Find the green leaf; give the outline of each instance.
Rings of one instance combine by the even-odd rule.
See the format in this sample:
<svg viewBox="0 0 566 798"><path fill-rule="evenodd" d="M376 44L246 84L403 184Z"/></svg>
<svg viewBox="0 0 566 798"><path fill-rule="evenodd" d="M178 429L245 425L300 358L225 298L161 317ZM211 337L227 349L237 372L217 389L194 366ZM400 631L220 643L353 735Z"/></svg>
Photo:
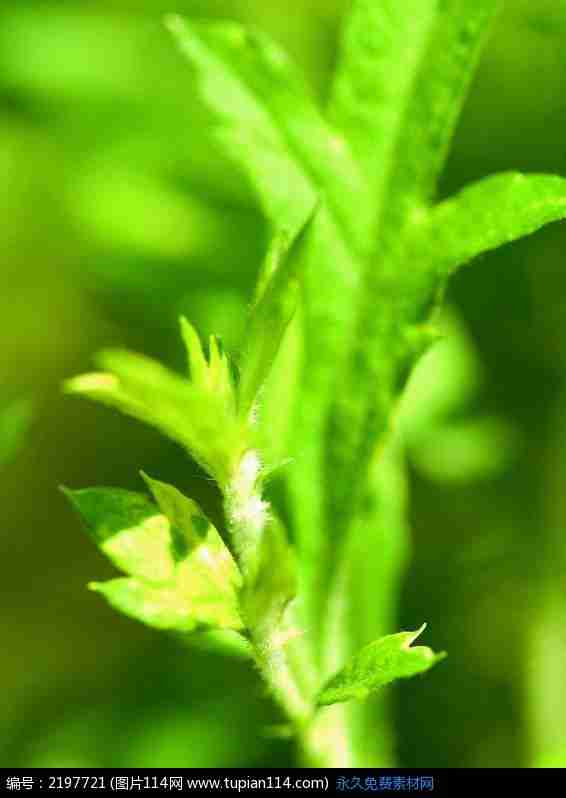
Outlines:
<svg viewBox="0 0 566 798"><path fill-rule="evenodd" d="M362 217L369 224L369 213L366 217L364 201L355 206L344 201L346 196L357 195L361 201L366 198L365 178L345 144L325 121L313 99L304 77L281 48L260 30L231 22L192 23L177 16L169 18L169 25L184 53L197 70L201 81L201 91L207 103L228 126L257 132L263 141L268 141L279 158L288 158L292 164L291 170L284 169L272 177L288 191L283 215L267 215L294 236L311 211L317 195L316 185L326 185L328 201L340 222L353 236L360 232ZM268 192L264 198L268 205L281 189L270 183ZM248 168L254 157L251 151L246 153L245 163ZM289 213L298 220L297 225L288 224ZM281 173L286 175L286 181L279 180ZM258 183L265 184L265 175Z"/></svg>
<svg viewBox="0 0 566 798"><path fill-rule="evenodd" d="M175 551L176 559L184 559L187 555L188 551L206 541L214 547L220 547L215 530L195 502L187 497L172 485L153 479L142 472L142 476L162 512L169 522L172 541Z"/></svg>
<svg viewBox="0 0 566 798"><path fill-rule="evenodd" d="M222 402L227 416L235 416L236 408L236 400L235 389L229 360L217 336L210 336L209 343L209 356L207 360L204 354L200 340L197 333L185 317L180 320L183 339L186 347L192 386L211 395Z"/></svg>
<svg viewBox="0 0 566 798"><path fill-rule="evenodd" d="M318 705L323 706L355 699L363 700L376 690L400 678L407 678L425 672L445 657L445 653L435 654L429 647L411 645L424 629L425 625L415 632L403 632L387 636L368 645L352 658L348 664L328 682L319 694Z"/></svg>
<svg viewBox="0 0 566 798"><path fill-rule="evenodd" d="M401 186L412 191L418 188L422 196L430 196L441 167L488 25L498 5L497 0L411 0L401 3L395 0L354 0L353 8L345 24L338 66L330 99L329 118L345 135L369 179L377 209L383 208L387 189L390 194Z"/></svg>
<svg viewBox="0 0 566 798"><path fill-rule="evenodd" d="M82 518L89 534L95 543L117 568L130 575L156 582L165 582L173 577L175 568L169 522L156 506L141 494L121 489L103 488L92 488L74 491L63 489L65 494Z"/></svg>
<svg viewBox="0 0 566 798"><path fill-rule="evenodd" d="M478 255L533 233L546 224L566 218L566 178L548 175L525 175L518 173L503 173L486 178L464 189L458 194L435 207L431 212L429 221L416 239L413 251L425 259L431 259L436 276L447 276L460 266Z"/></svg>
<svg viewBox="0 0 566 798"><path fill-rule="evenodd" d="M294 241L284 234L276 235L268 251L262 278L258 287L258 297L251 311L242 357L241 374L239 386L239 411L246 418L259 392L267 380L282 343L283 337L297 307L301 266L304 266L304 251L313 217L311 217Z"/></svg>
<svg viewBox="0 0 566 798"><path fill-rule="evenodd" d="M181 317L180 322L181 332L187 355L187 363L191 381L197 386L201 388L209 386L209 366L202 347L201 340L196 330L185 317Z"/></svg>
<svg viewBox="0 0 566 798"><path fill-rule="evenodd" d="M300 304L297 312L284 333L280 348L261 394L258 430L258 447L262 454L267 468L277 467L284 462L289 462L289 454L292 450L292 439L294 415L300 388L301 367L303 360L303 338L301 332ZM287 473L279 475L284 482L287 477Z"/></svg>
<svg viewBox="0 0 566 798"><path fill-rule="evenodd" d="M235 69L210 47L203 34L208 26L194 24L176 15L172 15L167 18L167 24L183 55L193 68L202 100L212 113L215 124L213 134L218 147L243 170L256 193L261 207L268 217L287 229L296 230L302 225L314 203L314 191L292 156L288 152L283 136L267 110L241 80ZM210 27L232 34L236 46L246 43L245 30L236 25L222 26L218 24ZM279 179L283 173L286 180Z"/></svg>
<svg viewBox="0 0 566 798"><path fill-rule="evenodd" d="M0 465L4 464L14 456L20 446L28 428L31 422L33 409L31 403L27 400L18 400L0 409Z"/></svg>
<svg viewBox="0 0 566 798"><path fill-rule="evenodd" d="M210 363L205 367L197 360L197 382L193 383L170 371L157 362L143 356L118 350L101 353L97 359L107 372L89 374L70 380L66 386L67 390L102 402L155 427L187 449L199 464L221 484L226 484L247 445L247 427L235 416L235 403L227 361L213 340L211 344ZM186 322L184 328L185 337L189 335ZM194 356L194 342L189 341Z"/></svg>
<svg viewBox="0 0 566 798"><path fill-rule="evenodd" d="M366 171L373 188L390 174L398 133L413 85L414 75L427 42L427 37L434 21L435 0L410 0L402 4L395 1L354 0L352 10L346 20L341 43L339 60L330 97L328 116L335 126L343 132L358 160Z"/></svg>
<svg viewBox="0 0 566 798"><path fill-rule="evenodd" d="M410 99L405 108L403 121L396 144L394 180L398 189L401 182L409 193L413 192L423 200L431 200L436 190L436 185L444 164L455 127L494 17L501 5L500 0L441 0L434 3L434 18L412 82ZM425 5L430 10L431 0L417 0L418 14Z"/></svg>
<svg viewBox="0 0 566 798"><path fill-rule="evenodd" d="M196 504L168 485L145 477L166 513L141 495L127 491L101 488L65 492L84 520L91 535L99 547L128 577L92 584L92 589L104 595L111 605L128 615L156 628L188 632L201 627L238 630L243 628L238 606L238 592L241 586L241 578L237 566L213 525L203 516Z"/></svg>
<svg viewBox="0 0 566 798"><path fill-rule="evenodd" d="M245 595L246 617L251 619L255 623L265 623L275 631L280 622L282 614L289 602L295 597L297 590L297 571L295 554L289 543L286 531L281 523L272 513L263 531L258 558L257 568L253 578L246 587Z"/></svg>

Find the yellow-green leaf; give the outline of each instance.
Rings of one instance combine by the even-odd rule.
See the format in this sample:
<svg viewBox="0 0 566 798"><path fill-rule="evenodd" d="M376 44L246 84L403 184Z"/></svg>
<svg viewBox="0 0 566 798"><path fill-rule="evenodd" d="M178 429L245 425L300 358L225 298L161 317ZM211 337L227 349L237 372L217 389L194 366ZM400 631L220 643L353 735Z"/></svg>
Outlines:
<svg viewBox="0 0 566 798"><path fill-rule="evenodd" d="M163 512L145 497L128 491L100 488L66 493L83 518L91 535L108 558L130 577L92 584L93 589L103 594L112 605L126 614L152 626L186 632L201 627L239 630L243 626L239 612L238 593L241 586L241 579L237 566L214 526L205 518L196 505L171 486L146 478L167 513Z"/></svg>

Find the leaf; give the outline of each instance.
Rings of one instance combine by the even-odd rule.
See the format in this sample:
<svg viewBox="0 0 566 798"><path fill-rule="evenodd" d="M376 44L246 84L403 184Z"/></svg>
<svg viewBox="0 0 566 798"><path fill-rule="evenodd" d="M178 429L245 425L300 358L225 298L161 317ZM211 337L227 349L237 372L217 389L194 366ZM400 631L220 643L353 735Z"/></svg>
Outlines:
<svg viewBox="0 0 566 798"><path fill-rule="evenodd" d="M201 626L210 626L236 630L241 629L243 625L234 602L227 602L223 596L216 593L202 593L200 582L192 592L188 584L184 588L179 586L156 586L135 578L119 578L102 583L92 582L89 586L93 591L101 594L113 608L132 618L154 628L189 633Z"/></svg>
<svg viewBox="0 0 566 798"><path fill-rule="evenodd" d="M0 465L4 464L14 456L20 446L32 419L33 409L32 404L26 399L23 400L19 399L0 409Z"/></svg>
<svg viewBox="0 0 566 798"><path fill-rule="evenodd" d="M95 488L73 491L63 488L64 493L80 515L91 538L116 567L128 574L155 582L165 582L173 577L175 564L173 556L171 535L168 521L155 505L141 494L121 489Z"/></svg>
<svg viewBox="0 0 566 798"><path fill-rule="evenodd" d="M280 348L286 330L296 310L298 299L300 268L303 264L304 248L312 223L312 215L295 240L289 240L287 236L280 234L274 238L267 255L263 278L258 287L259 296L251 310L243 351L239 389L239 411L245 418L253 405L258 393L266 382Z"/></svg>
<svg viewBox="0 0 566 798"><path fill-rule="evenodd" d="M413 83L414 75L426 43L434 18L435 0L410 0L402 4L394 1L354 0L351 12L345 21L338 64L330 96L328 115L333 124L343 132L358 160L368 174L372 188L389 175L395 151L396 137Z"/></svg>
<svg viewBox="0 0 566 798"><path fill-rule="evenodd" d="M194 387L212 395L223 403L227 416L235 415L236 408L236 401L235 390L229 360L218 338L210 335L209 344L209 359L205 357L199 336L186 318L182 317L180 321L183 339L186 347L191 381Z"/></svg>
<svg viewBox="0 0 566 798"><path fill-rule="evenodd" d="M181 332L187 355L187 363L190 376L192 382L201 388L209 386L209 365L204 354L200 338L195 329L185 317L181 317L180 322Z"/></svg>
<svg viewBox="0 0 566 798"><path fill-rule="evenodd" d="M403 183L408 193L413 191L423 200L431 200L435 194L437 182L448 153L448 148L482 50L490 30L494 17L501 6L500 0L442 0L434 3L435 15L412 85L410 102L407 104L401 130L397 140L395 184ZM418 7L430 6L430 0L419 0Z"/></svg>
<svg viewBox="0 0 566 798"><path fill-rule="evenodd" d="M498 5L497 0L408 0L403 3L393 0L354 0L353 7L344 27L338 66L330 97L329 118L345 135L369 179L377 209L384 208L386 190L393 195L393 184L430 196L438 174L489 23Z"/></svg>
<svg viewBox="0 0 566 798"><path fill-rule="evenodd" d="M270 219L276 219L286 229L295 230L302 225L314 202L314 192L287 149L281 133L265 108L242 82L234 69L210 48L200 33L206 27L195 25L177 15L169 15L166 22L182 53L194 70L201 97L212 113L217 125L213 134L219 148L242 168L257 194L261 207ZM236 42L245 40L245 32L236 26L229 26ZM282 173L286 179L281 181Z"/></svg>
<svg viewBox="0 0 566 798"><path fill-rule="evenodd" d="M548 175L525 175L518 173L503 173L486 178L465 188L458 194L435 207L430 214L430 218L421 234L417 236L414 249L421 257L431 259L436 276L444 277L452 273L455 269L478 255L533 233L546 224L566 218L566 178Z"/></svg>
<svg viewBox="0 0 566 798"><path fill-rule="evenodd" d="M188 546L194 546L201 542L206 535L210 523L202 514L197 504L172 485L155 479L141 471L141 475L152 494L155 501L162 512L167 518L171 525L182 531Z"/></svg>
<svg viewBox="0 0 566 798"><path fill-rule="evenodd" d="M415 632L402 632L384 637L368 645L352 658L348 664L327 683L320 693L318 699L319 706L323 706L355 699L363 700L376 690L400 678L407 678L425 672L445 657L445 653L435 654L429 647L419 646L411 647L412 642L424 631L425 625Z"/></svg>
<svg viewBox="0 0 566 798"><path fill-rule="evenodd" d="M292 438L294 417L300 386L299 382L301 374L303 338L301 332L301 309L299 304L296 314L284 333L280 348L261 394L261 401L258 407L258 447L262 453L267 468L277 467L284 462L289 462L289 454L292 450ZM286 473L279 475L284 482L288 477Z"/></svg>
<svg viewBox="0 0 566 798"><path fill-rule="evenodd" d="M157 504L169 523L172 542L175 551L176 559L184 559L189 551L207 540L207 536L210 537L209 543L215 546L219 545L212 526L195 502L187 497L172 485L153 479L146 474L142 472L142 477L149 488Z"/></svg>
<svg viewBox="0 0 566 798"><path fill-rule="evenodd" d="M102 352L97 359L107 372L84 375L70 380L66 386L67 391L85 396L106 404L155 427L187 449L199 464L221 484L227 483L235 466L246 447L246 428L235 416L233 390L226 360L219 352L216 343L211 342L211 359L205 371L197 372L197 382L193 383L170 371L157 362L143 356L119 350ZM185 322L184 327L185 336L190 335ZM189 341L194 353L194 342ZM200 362L196 367L205 368Z"/></svg>
<svg viewBox="0 0 566 798"><path fill-rule="evenodd" d="M364 216L364 205L355 207L344 201L346 195L358 195L362 200L366 194L365 178L348 149L324 119L312 98L304 77L281 48L260 30L231 22L194 23L177 16L171 16L168 23L182 50L197 70L201 81L201 91L207 104L231 127L261 132L261 139L270 142L279 157L286 157L293 162L292 170L282 169L274 178L281 185L280 174L286 174L284 186L288 191L284 216L267 214L294 236L312 210L318 191L306 188L311 184L327 186L328 200L342 225L355 235ZM270 184L266 201L277 195L278 187ZM288 215L291 211L299 221L296 226L288 224ZM246 167L253 161L253 152L246 152ZM302 197L308 197L308 201L302 206Z"/></svg>
<svg viewBox="0 0 566 798"><path fill-rule="evenodd" d="M65 492L84 520L91 535L99 547L128 577L92 584L91 588L105 596L111 605L128 615L156 628L188 632L201 627L238 630L243 628L238 606L238 595L241 579L237 566L213 525L205 519L196 504L182 495L174 487L145 477L167 514L141 495L127 491L101 488Z"/></svg>
<svg viewBox="0 0 566 798"><path fill-rule="evenodd" d="M295 597L297 590L297 571L295 554L287 539L287 533L280 521L272 513L265 526L260 545L257 568L254 577L246 587L244 598L246 609L246 617L253 624L263 623L274 630L279 626L283 612L291 600Z"/></svg>

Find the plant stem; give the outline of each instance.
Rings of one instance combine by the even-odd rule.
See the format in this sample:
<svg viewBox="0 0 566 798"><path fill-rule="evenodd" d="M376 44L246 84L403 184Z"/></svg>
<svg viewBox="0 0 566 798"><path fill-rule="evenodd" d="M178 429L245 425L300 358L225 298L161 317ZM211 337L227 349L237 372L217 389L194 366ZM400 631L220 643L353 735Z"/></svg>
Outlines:
<svg viewBox="0 0 566 798"><path fill-rule="evenodd" d="M350 725L348 715L349 707L345 704L339 704L319 710L309 724L298 737L299 756L305 767L330 768L350 768L362 765L357 761L351 745Z"/></svg>
<svg viewBox="0 0 566 798"><path fill-rule="evenodd" d="M306 646L292 643L300 633L289 620L285 605L276 598L258 607L253 604L259 570L261 566L261 548L269 515L269 504L263 500L260 487L261 462L257 452L250 450L243 455L225 492L225 507L229 530L244 582L242 593L242 611L248 628L256 663L275 700L295 729L301 730L306 727L313 713L313 706L305 686L305 673L312 674L312 669L306 660ZM295 656L290 655L291 645Z"/></svg>
<svg viewBox="0 0 566 798"><path fill-rule="evenodd" d="M234 549L244 580L241 596L242 611L253 649L255 662L274 699L293 728L299 750L299 758L305 766L343 768L390 764L383 712L375 712L376 707L343 704L317 709L315 697L323 675L315 666L309 646L301 632L301 623L295 622L293 605L277 596L257 603L257 597L265 588L265 564L262 558L262 547L269 532L270 508L261 495L261 463L257 452L250 450L243 455L225 492L226 515ZM347 622L341 611L342 602L338 601L335 608L338 626L331 631L331 636L336 642L341 636L338 627ZM282 568L282 562L272 562L270 557L266 569L271 572ZM381 717L381 734L374 740L375 721ZM332 661L326 662L326 670L331 674L340 663ZM348 586L340 578L336 592L343 595ZM346 656L348 652L337 646L340 656Z"/></svg>

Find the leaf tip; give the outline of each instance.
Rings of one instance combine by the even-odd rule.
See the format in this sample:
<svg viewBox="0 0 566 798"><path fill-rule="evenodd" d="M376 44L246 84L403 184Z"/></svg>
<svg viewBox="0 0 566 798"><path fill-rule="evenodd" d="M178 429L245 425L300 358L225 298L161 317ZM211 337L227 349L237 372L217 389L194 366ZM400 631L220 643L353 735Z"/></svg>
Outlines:
<svg viewBox="0 0 566 798"><path fill-rule="evenodd" d="M414 641L422 635L428 625L425 621L415 632L407 632L405 640L401 647L404 650L408 652L418 652L418 655L427 660L429 664L429 668L443 660L448 656L446 651L436 652L428 646L424 645L413 646Z"/></svg>
<svg viewBox="0 0 566 798"><path fill-rule="evenodd" d="M406 632L406 639L402 646L406 650L410 648L415 640L420 637L427 627L427 623L425 621L415 632Z"/></svg>
<svg viewBox="0 0 566 798"><path fill-rule="evenodd" d="M95 393L109 393L115 391L119 386L119 382L118 378L111 374L104 372L91 372L66 380L63 384L63 392L68 394L91 395Z"/></svg>
<svg viewBox="0 0 566 798"><path fill-rule="evenodd" d="M82 515L81 512L80 501L79 503L78 495L81 491L74 490L66 486L67 485L59 484L58 489L61 493L68 501L74 509Z"/></svg>
<svg viewBox="0 0 566 798"><path fill-rule="evenodd" d="M151 484L153 480L143 469L139 469L139 474L142 479L146 485L146 486L150 487Z"/></svg>

